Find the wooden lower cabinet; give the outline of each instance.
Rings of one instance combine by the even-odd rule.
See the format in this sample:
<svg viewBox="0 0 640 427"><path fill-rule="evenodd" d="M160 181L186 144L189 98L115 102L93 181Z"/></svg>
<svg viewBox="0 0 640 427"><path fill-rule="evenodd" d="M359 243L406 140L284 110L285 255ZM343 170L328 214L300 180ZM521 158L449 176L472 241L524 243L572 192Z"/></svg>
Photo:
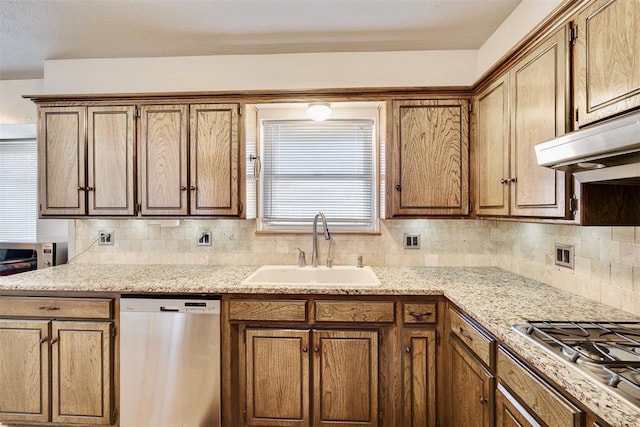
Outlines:
<svg viewBox="0 0 640 427"><path fill-rule="evenodd" d="M405 427L417 427L436 426L437 421L436 404L436 375L436 330L425 330L403 329L403 338L402 376L403 380L403 418Z"/></svg>
<svg viewBox="0 0 640 427"><path fill-rule="evenodd" d="M496 427L539 427L540 425L517 401L503 386L502 384L498 384L495 395L496 409Z"/></svg>
<svg viewBox="0 0 640 427"><path fill-rule="evenodd" d="M267 329L247 328L246 333L245 367L246 387L244 395L246 408L246 425L251 426L370 426L378 426L378 332L374 330L325 330ZM309 374L313 368L313 380Z"/></svg>
<svg viewBox="0 0 640 427"><path fill-rule="evenodd" d="M112 355L113 351L112 322L5 319L0 319L0 406L0 422L51 422L65 424L112 424Z"/></svg>
<svg viewBox="0 0 640 427"><path fill-rule="evenodd" d="M468 427L477 426L481 427L490 426L492 421L493 395L495 377L456 337L452 336L450 342L450 394L449 398L450 402L449 426L464 426Z"/></svg>

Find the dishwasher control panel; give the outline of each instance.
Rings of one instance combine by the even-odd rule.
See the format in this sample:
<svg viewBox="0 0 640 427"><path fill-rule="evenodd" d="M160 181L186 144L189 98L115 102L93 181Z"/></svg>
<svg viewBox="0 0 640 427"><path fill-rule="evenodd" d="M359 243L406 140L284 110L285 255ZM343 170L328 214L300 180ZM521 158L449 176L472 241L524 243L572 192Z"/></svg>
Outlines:
<svg viewBox="0 0 640 427"><path fill-rule="evenodd" d="M206 314L220 314L220 300L212 299L168 299L146 298L136 298L122 297L120 302L121 308L120 312L156 312L175 313Z"/></svg>

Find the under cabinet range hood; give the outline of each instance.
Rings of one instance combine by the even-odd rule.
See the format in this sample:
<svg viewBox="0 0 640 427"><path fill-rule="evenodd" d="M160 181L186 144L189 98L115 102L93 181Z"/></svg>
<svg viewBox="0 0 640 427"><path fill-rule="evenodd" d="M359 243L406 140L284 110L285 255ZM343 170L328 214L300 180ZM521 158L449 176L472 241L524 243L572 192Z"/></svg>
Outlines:
<svg viewBox="0 0 640 427"><path fill-rule="evenodd" d="M573 173L577 181L581 183L614 183L640 185L640 110L632 113L585 128L536 145L535 148L538 164L544 166Z"/></svg>

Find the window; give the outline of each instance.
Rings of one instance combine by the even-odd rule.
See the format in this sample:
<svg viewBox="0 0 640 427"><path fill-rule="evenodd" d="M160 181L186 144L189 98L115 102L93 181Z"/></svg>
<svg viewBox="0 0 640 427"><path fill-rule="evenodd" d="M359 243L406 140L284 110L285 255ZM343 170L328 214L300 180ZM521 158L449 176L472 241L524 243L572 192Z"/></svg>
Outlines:
<svg viewBox="0 0 640 427"><path fill-rule="evenodd" d="M305 120L261 120L262 176L260 190L259 229L285 231L308 231L316 212L324 212L333 231L364 232L377 231L377 189L375 153L375 121L371 119L350 119L319 122Z"/></svg>
<svg viewBox="0 0 640 427"><path fill-rule="evenodd" d="M36 139L31 140L0 140L0 241L10 242L29 241L36 241L37 217L37 151Z"/></svg>

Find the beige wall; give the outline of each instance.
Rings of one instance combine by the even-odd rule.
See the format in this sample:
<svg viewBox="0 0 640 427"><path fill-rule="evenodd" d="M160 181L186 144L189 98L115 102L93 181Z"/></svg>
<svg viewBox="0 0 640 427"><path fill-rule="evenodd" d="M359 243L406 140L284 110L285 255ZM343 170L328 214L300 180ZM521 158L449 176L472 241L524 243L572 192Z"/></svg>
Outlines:
<svg viewBox="0 0 640 427"><path fill-rule="evenodd" d="M585 297L640 315L640 227L581 227L561 225L527 224L487 220L383 220L381 226L381 234L376 236L335 235L333 257L337 265L354 265L358 255L362 255L366 265L378 266L497 266ZM311 254L311 235L255 235L255 222L251 220L178 220L160 221L135 219L131 220L75 220L78 252L90 248L76 259L78 263L112 263L246 265L279 264L294 264L297 260L296 246ZM555 266L553 259L555 242L575 246L575 271ZM101 229L113 229L115 234L115 246L91 246ZM402 233L420 233L422 246L419 250L402 248ZM201 230L211 230L213 239L212 247L198 247L195 242ZM320 253L323 263L328 249L327 242L320 239Z"/></svg>
<svg viewBox="0 0 640 427"><path fill-rule="evenodd" d="M0 124L36 124L36 106L28 99L23 99L21 95L28 94L37 94L43 92L44 80L34 79L36 80L4 80L0 81Z"/></svg>

